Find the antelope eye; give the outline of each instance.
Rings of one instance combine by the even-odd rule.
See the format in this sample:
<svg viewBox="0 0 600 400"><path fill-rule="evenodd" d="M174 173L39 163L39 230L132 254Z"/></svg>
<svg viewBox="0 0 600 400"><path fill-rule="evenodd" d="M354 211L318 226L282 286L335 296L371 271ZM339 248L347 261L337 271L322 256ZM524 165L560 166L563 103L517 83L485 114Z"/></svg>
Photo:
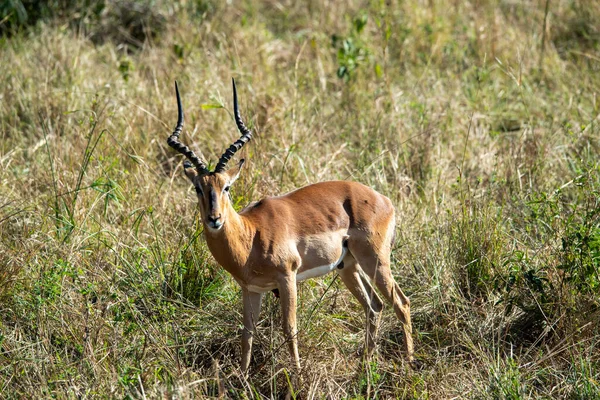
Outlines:
<svg viewBox="0 0 600 400"><path fill-rule="evenodd" d="M230 186L226 186L224 189L225 192L229 192L230 188Z"/></svg>

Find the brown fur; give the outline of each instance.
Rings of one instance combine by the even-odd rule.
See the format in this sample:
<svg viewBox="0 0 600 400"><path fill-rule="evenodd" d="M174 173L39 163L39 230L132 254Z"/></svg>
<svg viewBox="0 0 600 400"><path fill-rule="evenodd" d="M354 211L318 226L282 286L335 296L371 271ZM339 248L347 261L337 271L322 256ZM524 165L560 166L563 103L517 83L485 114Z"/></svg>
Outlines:
<svg viewBox="0 0 600 400"><path fill-rule="evenodd" d="M208 246L215 259L230 273L243 289L245 329L242 338L242 368L245 372L249 366L252 337L258 316L263 293L278 288L281 298L284 332L289 339L290 353L296 367L300 369L296 332L296 276L319 276L341 260L343 243L347 240L348 252L343 259L344 267L340 272L343 281L364 308L367 318L367 353L372 354L377 328L374 318L384 305L366 276L371 280L393 307L404 327L405 335L405 346L409 359L412 359L413 351L409 301L393 279L390 268L390 254L395 225L394 210L391 200L368 187L356 182L339 181L323 182L307 186L282 196L266 198L247 207L238 214L234 210L224 189L233 183L240 172L243 162L225 172L199 175L189 168L186 173L194 185L200 189L198 196ZM223 224L215 230L214 222Z"/></svg>

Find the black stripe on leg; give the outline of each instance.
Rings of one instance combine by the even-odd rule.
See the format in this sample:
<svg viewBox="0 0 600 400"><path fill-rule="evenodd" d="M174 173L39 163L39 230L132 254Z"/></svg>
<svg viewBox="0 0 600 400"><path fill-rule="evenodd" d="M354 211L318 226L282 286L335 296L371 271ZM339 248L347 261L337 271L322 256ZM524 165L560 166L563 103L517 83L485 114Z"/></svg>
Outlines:
<svg viewBox="0 0 600 400"><path fill-rule="evenodd" d="M342 244L343 248L348 248L348 238L344 239ZM343 270L344 266L343 259L337 266L337 268L341 270L342 268Z"/></svg>

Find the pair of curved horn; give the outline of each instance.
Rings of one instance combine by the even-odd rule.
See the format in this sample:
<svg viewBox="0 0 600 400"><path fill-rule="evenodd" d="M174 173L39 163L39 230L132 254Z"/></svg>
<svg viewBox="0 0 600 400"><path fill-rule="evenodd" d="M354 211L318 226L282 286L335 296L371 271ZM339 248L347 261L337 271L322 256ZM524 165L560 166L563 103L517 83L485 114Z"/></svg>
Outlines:
<svg viewBox="0 0 600 400"><path fill-rule="evenodd" d="M184 119L183 110L177 83L175 82L176 95L178 108L178 117L177 124L173 132L167 140L168 145L184 155L196 168L201 175L209 172L205 163L188 147L179 141L179 136L182 132ZM237 127L242 135L239 139L230 146L223 154L220 158L214 172L221 172L225 170L227 163L235 153L243 147L252 137L252 132L246 127L241 118L238 105L237 92L234 79L232 78L234 101L234 115Z"/></svg>

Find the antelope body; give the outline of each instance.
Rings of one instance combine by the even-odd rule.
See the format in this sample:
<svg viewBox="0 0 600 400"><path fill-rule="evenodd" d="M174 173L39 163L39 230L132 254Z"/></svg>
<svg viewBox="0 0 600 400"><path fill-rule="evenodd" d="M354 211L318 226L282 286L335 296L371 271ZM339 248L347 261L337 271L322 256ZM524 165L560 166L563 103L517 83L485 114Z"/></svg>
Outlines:
<svg viewBox="0 0 600 400"><path fill-rule="evenodd" d="M239 112L234 81L234 114L241 136L221 157L214 171L209 171L203 161L178 139L183 127L183 112L177 84L176 91L179 113L177 126L168 140L169 145L185 155L194 167L187 163L185 173L196 189L207 243L212 254L218 263L229 272L241 287L243 295L242 371L247 372L250 362L252 341L264 293L274 289L279 292L282 310L283 329L295 367L300 370L296 326L297 283L306 279L315 278L336 270L346 286L363 307L367 321L366 344L367 356L373 353L377 331L377 316L384 304L372 286L371 281L394 309L404 328L405 351L409 360L413 360L413 348L409 301L392 277L390 259L395 227L394 209L391 200L359 182L333 181L312 184L281 196L266 198L251 204L238 214L234 209L228 195L229 188L236 180L244 163L243 159L234 167L226 170L226 164L236 151L249 141L252 134L242 121Z"/></svg>

